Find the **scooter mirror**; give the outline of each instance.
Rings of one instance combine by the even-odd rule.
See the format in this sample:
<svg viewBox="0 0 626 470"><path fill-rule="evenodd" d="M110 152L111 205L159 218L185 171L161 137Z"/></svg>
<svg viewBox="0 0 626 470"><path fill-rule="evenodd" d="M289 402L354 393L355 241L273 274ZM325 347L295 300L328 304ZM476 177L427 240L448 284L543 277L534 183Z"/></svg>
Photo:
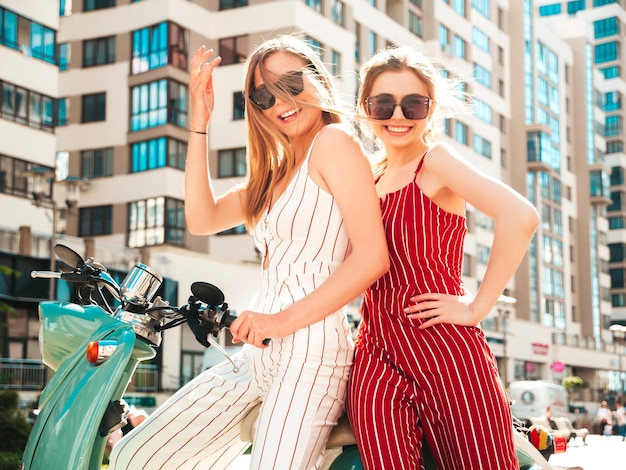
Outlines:
<svg viewBox="0 0 626 470"><path fill-rule="evenodd" d="M221 290L217 287L209 283L205 282L194 282L191 286L191 290L194 296L195 296L200 300L210 306L217 306L223 304L225 299L224 295Z"/></svg>
<svg viewBox="0 0 626 470"><path fill-rule="evenodd" d="M64 245L60 244L56 244L54 248L54 252L58 258L68 265L74 268L84 264L84 260L80 255L70 248Z"/></svg>

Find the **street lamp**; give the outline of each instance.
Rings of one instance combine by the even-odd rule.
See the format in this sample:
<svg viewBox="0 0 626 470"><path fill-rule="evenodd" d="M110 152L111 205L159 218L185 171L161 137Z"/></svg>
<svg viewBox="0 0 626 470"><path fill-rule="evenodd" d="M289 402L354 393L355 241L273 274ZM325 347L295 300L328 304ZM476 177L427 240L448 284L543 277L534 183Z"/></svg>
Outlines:
<svg viewBox="0 0 626 470"><path fill-rule="evenodd" d="M55 171L49 168L40 166L32 166L27 170L22 172L22 176L28 178L32 189L31 193L33 197L33 204L38 207L43 207L52 210L52 229L50 241L50 271L55 271L56 265L54 254L54 248L56 244L57 237L57 233L63 230L60 226L61 222L65 219L65 213L76 214L77 210L80 191L87 188L89 184L86 180L73 176L68 176L61 180L57 180ZM56 204L54 189L57 184L62 185L66 187L66 192L65 207L60 207ZM55 300L55 279L51 278L49 288L49 300ZM46 199L47 192L46 189L50 182L51 195L50 199Z"/></svg>
<svg viewBox="0 0 626 470"><path fill-rule="evenodd" d="M621 399L623 399L624 389L625 387L623 369L623 357L624 345L626 341L626 326L616 324L610 326L609 329L612 332L614 343L618 343L617 346L618 359L620 383L620 391L619 395Z"/></svg>
<svg viewBox="0 0 626 470"><path fill-rule="evenodd" d="M508 386L508 365L507 342L507 325L511 310L511 307L518 301L515 298L504 295L500 295L496 303L496 307L498 315L498 329L502 331L503 351L503 359L502 378L505 388Z"/></svg>

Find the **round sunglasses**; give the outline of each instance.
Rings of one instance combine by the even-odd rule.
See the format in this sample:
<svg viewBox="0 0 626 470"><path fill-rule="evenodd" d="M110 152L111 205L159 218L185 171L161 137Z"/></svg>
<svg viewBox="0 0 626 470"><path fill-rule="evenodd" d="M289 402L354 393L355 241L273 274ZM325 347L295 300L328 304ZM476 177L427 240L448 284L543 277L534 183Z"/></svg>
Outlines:
<svg viewBox="0 0 626 470"><path fill-rule="evenodd" d="M365 98L366 112L372 118L378 120L387 120L391 118L397 106L400 106L405 118L411 120L421 120L427 118L432 100L428 97L417 94L412 94L405 96L397 104L392 94L380 94Z"/></svg>
<svg viewBox="0 0 626 470"><path fill-rule="evenodd" d="M304 89L303 70L299 70L297 71L290 71L281 76L274 84L276 88L287 93L291 96L294 97L300 94ZM261 85L249 94L250 101L258 108L262 110L267 110L274 106L276 100L274 95L269 91L265 85Z"/></svg>

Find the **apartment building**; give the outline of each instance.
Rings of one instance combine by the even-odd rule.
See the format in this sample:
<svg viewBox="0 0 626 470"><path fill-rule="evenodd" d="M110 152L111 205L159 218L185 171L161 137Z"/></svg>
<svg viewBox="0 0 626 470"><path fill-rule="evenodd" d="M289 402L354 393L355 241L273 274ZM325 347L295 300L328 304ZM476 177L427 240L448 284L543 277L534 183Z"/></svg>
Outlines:
<svg viewBox="0 0 626 470"><path fill-rule="evenodd" d="M0 47L0 80L3 88L0 123L0 159L6 180L0 195L6 218L1 231L1 258L24 273L21 286L32 294L22 296L20 288L5 289L0 296L20 310L26 328L8 329L1 356L18 360L38 359L36 303L48 297L47 287L27 278L29 269L48 269L50 236L114 269L120 280L135 261L145 262L164 276L170 302L185 303L192 281L205 280L221 287L233 311L243 310L256 287L260 257L243 226L212 237L193 236L185 229L183 183L188 121L188 60L203 43L224 58L215 73L216 105L209 132L209 163L217 193L241 181L245 173L245 140L243 95L243 63L249 51L265 39L284 32L302 35L317 49L335 77L346 102L355 100L358 67L377 50L393 44L410 44L443 61L442 72L465 79L465 89L475 96L473 114L455 116L444 123L444 137L481 170L510 184L534 202L543 220L527 256L505 292L517 302L502 302L482 324L506 382L522 378L560 379L573 374L582 376L596 393L619 389L623 348L616 348L608 327L612 320L621 320L619 275L622 232L618 222L623 181L615 168L623 168L620 58L605 66L597 61L608 36L595 36L594 25L606 18L620 18L598 29L619 32L625 11L617 4L568 12L570 2L562 2L562 14L556 14L555 2L488 0L289 0L267 1L229 0L65 0L47 3L44 9L16 0L0 0L3 25ZM185 328L167 331L155 366L159 376L158 390L174 390L201 369L203 349ZM468 232L463 274L469 290L476 291L487 266L494 227L491 218L468 206ZM35 166L56 171L58 181L48 180L45 205L33 205L33 181L25 175ZM75 211L66 210L67 186L74 179L84 184ZM26 121L18 113L13 88L41 105L32 105Z"/></svg>

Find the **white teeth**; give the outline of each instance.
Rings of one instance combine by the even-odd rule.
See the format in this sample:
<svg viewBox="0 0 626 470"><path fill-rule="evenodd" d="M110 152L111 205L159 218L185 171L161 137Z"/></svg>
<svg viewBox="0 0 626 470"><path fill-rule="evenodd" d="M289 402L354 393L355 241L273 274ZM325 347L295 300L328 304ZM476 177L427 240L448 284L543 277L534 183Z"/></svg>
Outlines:
<svg viewBox="0 0 626 470"><path fill-rule="evenodd" d="M280 116L283 119L285 119L295 114L296 114L297 110L298 109L294 109L285 113Z"/></svg>
<svg viewBox="0 0 626 470"><path fill-rule="evenodd" d="M409 127L400 127L392 126L388 126L386 127L390 130L388 131L399 133L403 132L407 132L409 129Z"/></svg>

